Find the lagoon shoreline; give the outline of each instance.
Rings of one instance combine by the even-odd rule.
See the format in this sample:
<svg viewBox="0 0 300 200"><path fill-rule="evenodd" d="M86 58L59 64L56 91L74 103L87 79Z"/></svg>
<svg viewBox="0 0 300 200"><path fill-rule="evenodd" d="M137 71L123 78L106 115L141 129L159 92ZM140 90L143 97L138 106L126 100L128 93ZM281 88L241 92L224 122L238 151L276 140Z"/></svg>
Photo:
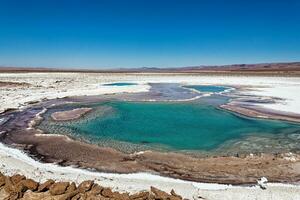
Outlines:
<svg viewBox="0 0 300 200"><path fill-rule="evenodd" d="M191 181L213 183L230 184L234 185L249 184L255 184L260 177L267 176L271 182L294 183L300 181L299 170L293 170L300 160L300 156L296 154L291 154L288 152L283 152L279 154L265 153L252 154L244 153L233 155L227 155L197 156L173 152L166 152L150 151L129 153L125 153L109 147L103 147L63 135L52 135L51 133L45 134L34 127L42 120L41 115L45 112L45 108L55 105L56 100L50 100L33 106L26 109L17 114L6 123L6 133L2 134L1 141L6 144L24 150L41 162L50 163L55 163L62 166L74 166L85 169L93 169L100 172L117 173L131 173L144 172ZM70 99L60 99L58 104L70 103Z"/></svg>
<svg viewBox="0 0 300 200"><path fill-rule="evenodd" d="M256 180L264 176L268 177L268 180L272 182L291 183L297 184L300 180L299 166L300 158L297 154L284 153L274 155L270 154L244 155L221 157L195 158L175 153L145 152L138 154L125 154L109 148L102 148L97 146L74 140L65 136L53 136L49 137L34 128L34 126L29 126L30 123L36 124L40 120L38 112L42 112L44 106L52 105L51 99L46 105L33 104L21 111L22 114L15 118L5 122L24 130L11 130L1 131L1 141L9 146L20 149L27 152L41 162L57 164L61 166L74 166L78 168L88 169L92 169L103 172L122 173L126 174L129 173L143 172L176 178L198 182L219 183L236 185L247 184L256 184ZM1 115L9 115L15 111L9 111ZM64 99L58 101L64 104ZM89 152L94 152L91 157ZM157 160L163 161L160 164ZM98 161L98 164L93 161ZM8 129L12 128L8 126Z"/></svg>

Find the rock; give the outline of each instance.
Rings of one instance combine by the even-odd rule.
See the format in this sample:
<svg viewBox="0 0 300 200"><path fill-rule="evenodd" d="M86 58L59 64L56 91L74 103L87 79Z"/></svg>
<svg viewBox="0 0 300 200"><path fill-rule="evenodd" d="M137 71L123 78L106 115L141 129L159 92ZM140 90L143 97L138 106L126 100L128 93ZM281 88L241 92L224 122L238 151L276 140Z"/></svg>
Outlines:
<svg viewBox="0 0 300 200"><path fill-rule="evenodd" d="M50 196L49 192L33 192L29 190L25 193L24 194L22 198L22 200L55 200L51 197L53 196Z"/></svg>
<svg viewBox="0 0 300 200"><path fill-rule="evenodd" d="M75 183L73 181L68 187L66 191L66 193L74 192L77 188ZM74 194L74 196L75 196L75 195Z"/></svg>
<svg viewBox="0 0 300 200"><path fill-rule="evenodd" d="M89 194L96 196L97 195L101 194L101 193L104 188L101 186L97 184L94 184L92 188L89 192Z"/></svg>
<svg viewBox="0 0 300 200"><path fill-rule="evenodd" d="M82 194L79 193L73 197L72 198L71 200L78 200L82 199Z"/></svg>
<svg viewBox="0 0 300 200"><path fill-rule="evenodd" d="M26 179L26 177L22 175L18 174L16 174L12 176L11 179L12 183L15 185L19 183L21 181L25 179Z"/></svg>
<svg viewBox="0 0 300 200"><path fill-rule="evenodd" d="M124 193L122 194L118 192L114 192L109 188L103 188L101 192L101 194L102 196L110 199L121 200L130 200L130 197L128 193Z"/></svg>
<svg viewBox="0 0 300 200"><path fill-rule="evenodd" d="M50 180L48 180L42 184L38 187L38 192L43 192L48 191L51 186L51 185L55 183L51 178Z"/></svg>
<svg viewBox="0 0 300 200"><path fill-rule="evenodd" d="M171 195L180 199L182 199L182 196L179 195L172 189L170 193Z"/></svg>
<svg viewBox="0 0 300 200"><path fill-rule="evenodd" d="M14 191L21 194L19 195L22 196L24 195L21 195L29 189L24 185L22 183L18 183L20 184L17 184Z"/></svg>
<svg viewBox="0 0 300 200"><path fill-rule="evenodd" d="M28 190L35 191L38 189L39 185L38 183L31 179L25 179L27 180L23 180L18 183L18 185L22 185L26 187Z"/></svg>
<svg viewBox="0 0 300 200"><path fill-rule="evenodd" d="M135 200L147 200L149 198L149 194L151 194L147 191L143 191L145 192L141 192L131 195L130 194L130 199Z"/></svg>
<svg viewBox="0 0 300 200"><path fill-rule="evenodd" d="M89 191L92 187L94 183L93 181L83 181L80 185L79 183L78 189L80 193L83 193Z"/></svg>
<svg viewBox="0 0 300 200"><path fill-rule="evenodd" d="M110 188L103 188L103 189L101 193L102 196L110 198L113 198L114 194Z"/></svg>
<svg viewBox="0 0 300 200"><path fill-rule="evenodd" d="M150 189L153 194L157 197L161 199L165 199L169 197L170 195L167 193L156 188L151 186L151 188Z"/></svg>
<svg viewBox="0 0 300 200"><path fill-rule="evenodd" d="M105 188L97 184L92 181L83 181L77 188L75 183L63 182L58 182L56 183L52 180L48 180L40 185L32 179L26 179L26 177L18 174L14 175L11 177L7 176L7 177L0 173L0 187L3 186L3 191L9 195L5 200L15 200L19 199L28 200L37 200L41 199L46 200L110 200L175 200L182 200L182 197L173 190L169 194L154 187L151 187L151 192L145 191L130 195L127 193L112 192L111 188ZM264 185L267 181L266 178L262 178L259 183Z"/></svg>
<svg viewBox="0 0 300 200"><path fill-rule="evenodd" d="M113 199L120 200L130 200L129 194L128 193L124 193L114 192L113 195Z"/></svg>
<svg viewBox="0 0 300 200"><path fill-rule="evenodd" d="M177 196L171 195L154 187L151 187L151 191L154 195L156 200L157 199L170 200L180 200L183 198ZM174 190L173 193L175 193Z"/></svg>
<svg viewBox="0 0 300 200"><path fill-rule="evenodd" d="M83 197L83 199L88 200L111 200L111 199L100 196L86 196L88 197Z"/></svg>
<svg viewBox="0 0 300 200"><path fill-rule="evenodd" d="M73 197L77 195L79 192L78 190L74 190L74 191L66 193L67 194L62 194L64 195L60 197L59 200L69 200L73 199Z"/></svg>
<svg viewBox="0 0 300 200"><path fill-rule="evenodd" d="M12 182L10 178L11 177L5 177L5 183L4 190L8 193L10 194L11 193L15 191L15 187Z"/></svg>
<svg viewBox="0 0 300 200"><path fill-rule="evenodd" d="M64 194L66 192L68 185L69 187L69 182L57 182L59 183L55 183L50 186L49 191L51 195L57 195Z"/></svg>
<svg viewBox="0 0 300 200"><path fill-rule="evenodd" d="M6 198L4 199L7 200L16 200L22 197L20 196L19 195L19 194L15 192L14 192L10 193L10 195Z"/></svg>
<svg viewBox="0 0 300 200"><path fill-rule="evenodd" d="M0 187L1 187L5 185L5 181L6 177L4 175L0 174Z"/></svg>
<svg viewBox="0 0 300 200"><path fill-rule="evenodd" d="M36 191L38 187L38 183L34 181L31 179L25 179L21 180L16 186L15 184L14 191L16 193L17 193L19 198L23 197L24 192L28 191L26 190Z"/></svg>

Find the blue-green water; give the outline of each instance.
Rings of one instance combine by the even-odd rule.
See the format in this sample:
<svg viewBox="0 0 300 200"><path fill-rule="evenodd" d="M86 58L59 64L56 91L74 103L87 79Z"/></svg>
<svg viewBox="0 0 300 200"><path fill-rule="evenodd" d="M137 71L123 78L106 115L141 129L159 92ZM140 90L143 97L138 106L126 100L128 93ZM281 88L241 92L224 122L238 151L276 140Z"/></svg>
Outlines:
<svg viewBox="0 0 300 200"><path fill-rule="evenodd" d="M132 83L122 82L116 82L118 83L114 83L102 84L105 86L124 86L137 85L136 83Z"/></svg>
<svg viewBox="0 0 300 200"><path fill-rule="evenodd" d="M188 86L184 86L187 88L191 88L197 90L201 92L208 92L215 93L222 92L230 88L222 86L206 85L190 85Z"/></svg>
<svg viewBox="0 0 300 200"><path fill-rule="evenodd" d="M241 140L248 136L254 136L261 137L279 135L300 134L300 125L279 121L264 120L242 117L219 109L214 106L197 102L189 103L172 103L150 102L134 102L117 101L102 103L93 107L99 111L106 110L100 114L88 116L81 120L73 122L51 122L41 128L50 130L55 133L63 133L60 131L69 130L72 134L86 138L93 142L100 141L118 141L140 145L156 147L160 146L164 148L178 150L207 151L215 149L229 141L236 140Z"/></svg>

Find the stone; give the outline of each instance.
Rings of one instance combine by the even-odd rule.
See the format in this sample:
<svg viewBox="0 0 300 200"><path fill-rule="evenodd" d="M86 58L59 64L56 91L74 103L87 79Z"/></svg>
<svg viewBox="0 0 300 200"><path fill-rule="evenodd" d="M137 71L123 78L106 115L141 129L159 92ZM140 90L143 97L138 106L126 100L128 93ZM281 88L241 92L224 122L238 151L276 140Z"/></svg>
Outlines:
<svg viewBox="0 0 300 200"><path fill-rule="evenodd" d="M26 186L21 183L17 184L14 191L20 193L21 193L20 197L21 196L23 195L21 194L27 191L28 189Z"/></svg>
<svg viewBox="0 0 300 200"><path fill-rule="evenodd" d="M68 185L69 187L69 182L59 182L52 184L49 189L50 194L54 196L55 195L60 195L65 193L67 189Z"/></svg>
<svg viewBox="0 0 300 200"><path fill-rule="evenodd" d="M35 191L38 189L39 185L38 183L31 179L26 179L21 181L17 184L20 185L21 185L21 184L25 186L28 190Z"/></svg>
<svg viewBox="0 0 300 200"><path fill-rule="evenodd" d="M82 194L79 193L73 197L72 198L71 200L80 200L82 198Z"/></svg>
<svg viewBox="0 0 300 200"><path fill-rule="evenodd" d="M74 190L74 191L63 194L59 199L60 200L70 200L74 198L72 197L74 197L80 192L78 190Z"/></svg>
<svg viewBox="0 0 300 200"><path fill-rule="evenodd" d="M113 198L114 194L110 188L103 188L103 189L101 193L102 196L110 198Z"/></svg>
<svg viewBox="0 0 300 200"><path fill-rule="evenodd" d="M19 183L21 181L25 179L26 179L26 177L22 175L18 174L16 174L12 176L11 179L12 183L15 185Z"/></svg>
<svg viewBox="0 0 300 200"><path fill-rule="evenodd" d="M113 195L113 199L120 200L130 200L129 194L128 193L124 193L114 192Z"/></svg>
<svg viewBox="0 0 300 200"><path fill-rule="evenodd" d="M78 189L80 193L83 193L89 191L92 187L94 183L94 182L89 180L87 181L83 181L83 182L79 184Z"/></svg>
<svg viewBox="0 0 300 200"><path fill-rule="evenodd" d="M84 197L83 199L88 200L112 200L101 196L86 196L88 197Z"/></svg>
<svg viewBox="0 0 300 200"><path fill-rule="evenodd" d="M66 193L74 192L77 188L75 183L73 181L68 187L66 191Z"/></svg>
<svg viewBox="0 0 300 200"><path fill-rule="evenodd" d="M150 191L154 194L154 198L156 199L169 200L181 200L182 198L175 196L169 194L156 188L151 186L150 190L152 190Z"/></svg>
<svg viewBox="0 0 300 200"><path fill-rule="evenodd" d="M54 180L50 179L48 180L42 184L38 187L38 192L44 192L49 190L52 184L53 185L55 183Z"/></svg>
<svg viewBox="0 0 300 200"><path fill-rule="evenodd" d="M180 199L182 199L182 196L179 195L172 189L170 193L171 195Z"/></svg>
<svg viewBox="0 0 300 200"><path fill-rule="evenodd" d="M5 177L5 181L4 190L8 193L10 194L11 193L15 191L15 187L12 182L10 178L11 177Z"/></svg>
<svg viewBox="0 0 300 200"><path fill-rule="evenodd" d="M0 174L0 187L4 186L5 185L5 181L6 177Z"/></svg>
<svg viewBox="0 0 300 200"><path fill-rule="evenodd" d="M156 197L164 199L170 196L169 195L169 194L156 188L151 186L150 191L151 189L151 191Z"/></svg>
<svg viewBox="0 0 300 200"><path fill-rule="evenodd" d="M149 197L149 192L147 191L142 191L144 192L135 193L137 194L130 195L130 199L135 200L147 200Z"/></svg>
<svg viewBox="0 0 300 200"><path fill-rule="evenodd" d="M20 196L19 195L19 194L15 192L14 192L10 193L10 195L6 198L4 199L7 200L16 200L22 197Z"/></svg>
<svg viewBox="0 0 300 200"><path fill-rule="evenodd" d="M89 194L93 195L97 195L101 194L101 193L104 188L101 186L97 184L94 184L92 188L89 192Z"/></svg>
<svg viewBox="0 0 300 200"><path fill-rule="evenodd" d="M22 200L55 200L52 197L48 192L33 192L29 190L27 192L26 190L26 194L25 192L22 198Z"/></svg>

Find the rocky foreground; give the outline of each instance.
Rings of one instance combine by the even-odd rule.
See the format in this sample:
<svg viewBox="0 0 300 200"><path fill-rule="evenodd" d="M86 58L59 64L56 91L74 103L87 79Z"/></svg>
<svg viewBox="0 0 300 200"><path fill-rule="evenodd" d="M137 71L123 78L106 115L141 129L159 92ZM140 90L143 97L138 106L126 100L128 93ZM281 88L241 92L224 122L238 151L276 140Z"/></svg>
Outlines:
<svg viewBox="0 0 300 200"><path fill-rule="evenodd" d="M169 193L160 190L152 186L149 191L143 191L134 194L115 192L109 188L100 186L92 181L85 181L81 182L77 187L73 181L72 183L66 182L56 182L52 180L48 180L43 183L39 183L31 179L27 179L25 176L18 174L11 176L6 176L0 173L0 199L9 200L14 200L18 199L27 200L99 200L158 200L180 200L183 198L179 195L173 190Z"/></svg>

